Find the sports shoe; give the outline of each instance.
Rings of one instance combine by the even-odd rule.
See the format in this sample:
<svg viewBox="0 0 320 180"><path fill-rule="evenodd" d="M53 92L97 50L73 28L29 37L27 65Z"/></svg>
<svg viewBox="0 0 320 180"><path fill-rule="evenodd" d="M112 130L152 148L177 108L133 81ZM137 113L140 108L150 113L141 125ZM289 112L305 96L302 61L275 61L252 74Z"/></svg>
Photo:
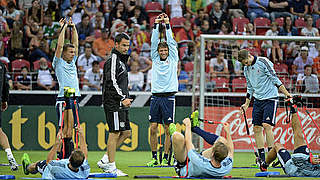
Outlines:
<svg viewBox="0 0 320 180"><path fill-rule="evenodd" d="M158 163L157 159L154 158L149 162L147 164L148 167L153 167L157 165L158 165Z"/></svg>
<svg viewBox="0 0 320 180"><path fill-rule="evenodd" d="M117 177L126 176L127 176L129 175L125 173L119 169L116 169L116 173Z"/></svg>
<svg viewBox="0 0 320 180"><path fill-rule="evenodd" d="M263 161L261 160L263 159L257 158L257 164L260 169L262 172L267 171L267 167L268 167L266 163Z"/></svg>
<svg viewBox="0 0 320 180"><path fill-rule="evenodd" d="M174 123L170 123L169 128L169 133L171 137L172 135L176 130L176 125Z"/></svg>
<svg viewBox="0 0 320 180"><path fill-rule="evenodd" d="M100 159L97 163L98 167L102 169L108 168L109 167L108 163L105 163L101 160Z"/></svg>
<svg viewBox="0 0 320 180"><path fill-rule="evenodd" d="M161 166L169 166L169 164L168 160L164 158L161 163Z"/></svg>
<svg viewBox="0 0 320 180"><path fill-rule="evenodd" d="M129 175L125 173L119 169L115 168L116 169L108 169L106 168L102 170L106 173L114 174L118 177L123 176L127 176Z"/></svg>
<svg viewBox="0 0 320 180"><path fill-rule="evenodd" d="M23 171L26 176L27 174L28 176L29 172L27 169L28 165L31 164L31 161L28 154L26 153L24 153L22 157L22 161Z"/></svg>
<svg viewBox="0 0 320 180"><path fill-rule="evenodd" d="M200 123L198 117L199 117L199 113L198 110L194 111L190 116L191 123L191 127L199 127Z"/></svg>
<svg viewBox="0 0 320 180"><path fill-rule="evenodd" d="M9 158L8 160L11 167L10 167L12 171L14 171L18 170L18 164L17 164L15 159L13 158Z"/></svg>
<svg viewBox="0 0 320 180"><path fill-rule="evenodd" d="M279 160L275 162L272 164L272 167L278 167L276 166L280 165L280 161Z"/></svg>

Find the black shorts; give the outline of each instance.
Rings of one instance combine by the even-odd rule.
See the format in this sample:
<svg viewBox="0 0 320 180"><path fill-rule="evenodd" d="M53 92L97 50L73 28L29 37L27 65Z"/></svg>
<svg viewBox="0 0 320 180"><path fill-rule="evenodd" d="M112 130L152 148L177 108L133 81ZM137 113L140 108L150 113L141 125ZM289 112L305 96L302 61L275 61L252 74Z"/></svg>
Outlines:
<svg viewBox="0 0 320 180"><path fill-rule="evenodd" d="M120 110L115 112L109 111L105 109L105 115L107 123L109 128L109 132L113 132L122 131L130 130L131 128L130 129L129 115L128 110Z"/></svg>
<svg viewBox="0 0 320 180"><path fill-rule="evenodd" d="M255 125L262 126L262 123L266 123L271 125L274 126L276 122L276 115L278 103L278 100L274 99L260 100L255 99L253 105L252 117L253 117L252 123Z"/></svg>
<svg viewBox="0 0 320 180"><path fill-rule="evenodd" d="M291 156L289 152L284 148L283 148L278 151L277 156L279 160L284 171L285 171L284 165L291 159ZM294 150L293 154L297 153L301 153L304 154L309 155L309 150L307 146L306 145L298 147Z"/></svg>
<svg viewBox="0 0 320 180"><path fill-rule="evenodd" d="M43 160L37 163L36 164L36 169L40 174L44 174L43 173L47 165L46 162L46 160Z"/></svg>

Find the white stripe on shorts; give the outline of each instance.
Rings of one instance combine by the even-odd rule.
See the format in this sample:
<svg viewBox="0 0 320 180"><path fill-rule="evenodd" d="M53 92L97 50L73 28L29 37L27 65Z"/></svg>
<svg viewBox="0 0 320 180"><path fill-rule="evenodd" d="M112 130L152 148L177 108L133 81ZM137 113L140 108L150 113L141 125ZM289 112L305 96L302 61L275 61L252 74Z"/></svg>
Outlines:
<svg viewBox="0 0 320 180"><path fill-rule="evenodd" d="M276 124L275 120L276 122L276 116L277 106L277 102L279 101L274 101L274 108L272 122L274 124Z"/></svg>
<svg viewBox="0 0 320 180"><path fill-rule="evenodd" d="M114 112L113 114L114 118L114 130L117 130L115 131L119 130L119 116L118 112Z"/></svg>

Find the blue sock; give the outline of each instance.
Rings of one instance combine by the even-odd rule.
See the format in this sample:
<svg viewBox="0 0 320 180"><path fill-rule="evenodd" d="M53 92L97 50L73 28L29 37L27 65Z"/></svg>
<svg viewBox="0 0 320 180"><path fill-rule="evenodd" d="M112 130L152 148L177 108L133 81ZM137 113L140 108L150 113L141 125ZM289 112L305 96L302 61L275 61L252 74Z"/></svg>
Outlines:
<svg viewBox="0 0 320 180"><path fill-rule="evenodd" d="M219 137L218 135L211 133L205 131L198 127L194 127L190 130L195 133L202 137L205 141L211 145L213 145L215 142Z"/></svg>

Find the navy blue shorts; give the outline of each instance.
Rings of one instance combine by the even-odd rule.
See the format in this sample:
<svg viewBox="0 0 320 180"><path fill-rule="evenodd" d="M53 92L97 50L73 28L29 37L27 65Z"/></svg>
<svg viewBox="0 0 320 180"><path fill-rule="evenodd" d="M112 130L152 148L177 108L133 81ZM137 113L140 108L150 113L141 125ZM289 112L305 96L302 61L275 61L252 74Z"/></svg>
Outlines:
<svg viewBox="0 0 320 180"><path fill-rule="evenodd" d="M73 116L76 117L76 107L79 111L78 97L72 97L68 98L62 97L57 97L56 101L56 105L55 106L59 123L59 127L61 127L62 119L62 112L63 110L72 109L73 111ZM77 121L75 120L74 123L75 127L77 125ZM64 101L66 104L66 106L64 108L63 105ZM76 101L76 105L75 107L74 101ZM77 118L73 118L75 119L76 119ZM77 113L79 114L79 112Z"/></svg>
<svg viewBox="0 0 320 180"><path fill-rule="evenodd" d="M151 99L150 107L149 122L151 123L155 122L156 123L165 124L169 124L174 122L175 110L175 96L161 97L156 96L152 96Z"/></svg>
<svg viewBox="0 0 320 180"><path fill-rule="evenodd" d="M253 119L252 123L255 125L262 126L262 123L266 123L271 125L274 126L276 122L276 115L278 103L278 100L275 99L271 100L270 99L266 100L256 100L255 98L253 105L252 117Z"/></svg>
<svg viewBox="0 0 320 180"><path fill-rule="evenodd" d="M109 128L109 132L116 132L129 130L131 129L129 119L129 112L130 111L121 109L118 111L112 112L114 111L107 111L109 110L105 108L105 115L107 123Z"/></svg>
<svg viewBox="0 0 320 180"><path fill-rule="evenodd" d="M283 148L278 151L277 156L280 162L282 168L285 172L285 165L291 158L291 156L289 152L284 148ZM305 145L299 147L294 150L293 154L297 153L301 153L304 154L309 155L309 151L310 152L307 146Z"/></svg>

